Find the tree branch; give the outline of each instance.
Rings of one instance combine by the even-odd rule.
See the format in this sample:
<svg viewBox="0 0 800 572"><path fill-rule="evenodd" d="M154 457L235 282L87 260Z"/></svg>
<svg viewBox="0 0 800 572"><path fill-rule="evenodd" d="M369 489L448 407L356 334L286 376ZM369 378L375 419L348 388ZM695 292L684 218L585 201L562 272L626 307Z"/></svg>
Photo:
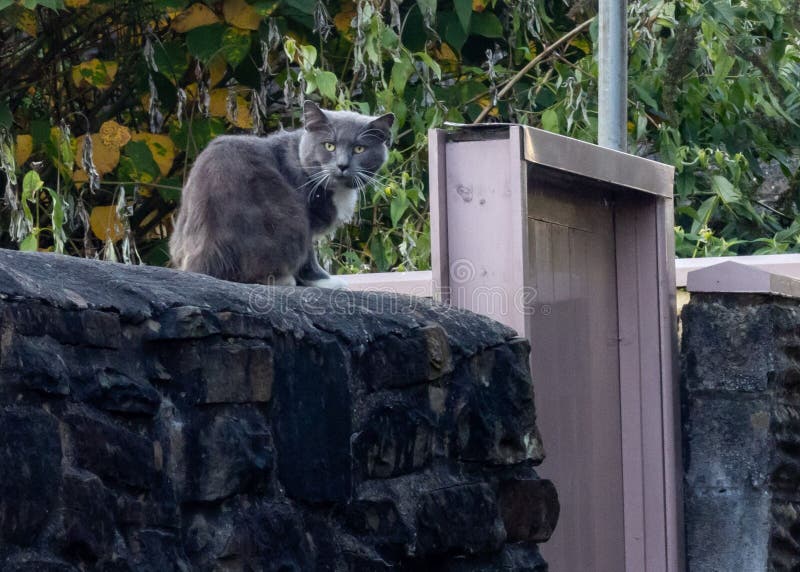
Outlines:
<svg viewBox="0 0 800 572"><path fill-rule="evenodd" d="M573 38L588 28L595 19L595 17L587 20L548 46L539 54L514 75L497 94L496 101L505 96L517 82L529 72L532 68L551 55L554 50L563 44L568 42ZM495 106L491 103L484 107L479 115L473 123L476 124L483 122L490 112Z"/></svg>

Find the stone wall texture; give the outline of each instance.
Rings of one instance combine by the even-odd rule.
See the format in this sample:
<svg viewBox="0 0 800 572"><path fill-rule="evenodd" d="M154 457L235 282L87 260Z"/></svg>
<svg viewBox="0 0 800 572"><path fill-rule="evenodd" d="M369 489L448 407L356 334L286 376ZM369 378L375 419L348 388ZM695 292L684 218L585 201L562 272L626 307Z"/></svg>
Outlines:
<svg viewBox="0 0 800 572"><path fill-rule="evenodd" d="M765 295L694 293L682 312L682 384L685 518L687 541L687 567L690 572L751 572L800 570L800 301Z"/></svg>
<svg viewBox="0 0 800 572"><path fill-rule="evenodd" d="M159 268L129 267L46 254L0 251L0 569L5 572L174 571L546 571L536 545L547 540L557 521L559 506L554 486L533 470L545 455L536 426L527 342L492 320L415 298L313 289L252 287Z"/></svg>

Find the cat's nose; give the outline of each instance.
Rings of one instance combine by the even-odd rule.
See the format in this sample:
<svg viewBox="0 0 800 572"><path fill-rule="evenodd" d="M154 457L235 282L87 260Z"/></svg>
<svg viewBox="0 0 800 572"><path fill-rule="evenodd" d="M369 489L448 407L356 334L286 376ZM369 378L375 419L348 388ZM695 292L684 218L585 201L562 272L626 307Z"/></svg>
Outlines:
<svg viewBox="0 0 800 572"><path fill-rule="evenodd" d="M346 174L347 168L348 170L349 164L347 163L337 163L337 166L339 170L340 174Z"/></svg>

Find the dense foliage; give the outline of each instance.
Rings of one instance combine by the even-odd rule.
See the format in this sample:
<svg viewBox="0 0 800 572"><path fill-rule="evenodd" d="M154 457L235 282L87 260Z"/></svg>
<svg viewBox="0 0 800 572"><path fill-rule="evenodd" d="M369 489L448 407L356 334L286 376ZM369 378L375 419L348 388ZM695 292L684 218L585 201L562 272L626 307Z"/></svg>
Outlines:
<svg viewBox="0 0 800 572"><path fill-rule="evenodd" d="M397 115L395 146L381 183L362 197L358 219L322 246L323 257L339 272L427 268L430 242L426 197L427 129L448 121L503 120L528 124L591 141L596 137L596 21L590 0L232 0L197 2L181 0L0 0L0 168L6 203L2 216L2 244L137 262L166 263L165 243L183 180L194 157L215 135L225 132L266 132L298 124L301 100L311 97L326 106L375 113L391 110ZM800 140L800 0L639 1L630 2L630 151L676 165L677 252L682 256L800 250L800 204L797 150ZM765 164L779 165L787 189L768 204L757 195Z"/></svg>

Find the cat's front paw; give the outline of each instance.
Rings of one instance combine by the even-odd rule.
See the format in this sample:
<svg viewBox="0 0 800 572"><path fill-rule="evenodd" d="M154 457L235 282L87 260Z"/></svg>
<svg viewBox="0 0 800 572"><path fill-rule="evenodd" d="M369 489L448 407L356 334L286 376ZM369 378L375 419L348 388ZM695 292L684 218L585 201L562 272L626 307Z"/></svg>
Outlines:
<svg viewBox="0 0 800 572"><path fill-rule="evenodd" d="M323 279L308 281L306 284L309 286L313 286L322 288L337 289L347 289L347 283L343 279L335 277L329 277Z"/></svg>

